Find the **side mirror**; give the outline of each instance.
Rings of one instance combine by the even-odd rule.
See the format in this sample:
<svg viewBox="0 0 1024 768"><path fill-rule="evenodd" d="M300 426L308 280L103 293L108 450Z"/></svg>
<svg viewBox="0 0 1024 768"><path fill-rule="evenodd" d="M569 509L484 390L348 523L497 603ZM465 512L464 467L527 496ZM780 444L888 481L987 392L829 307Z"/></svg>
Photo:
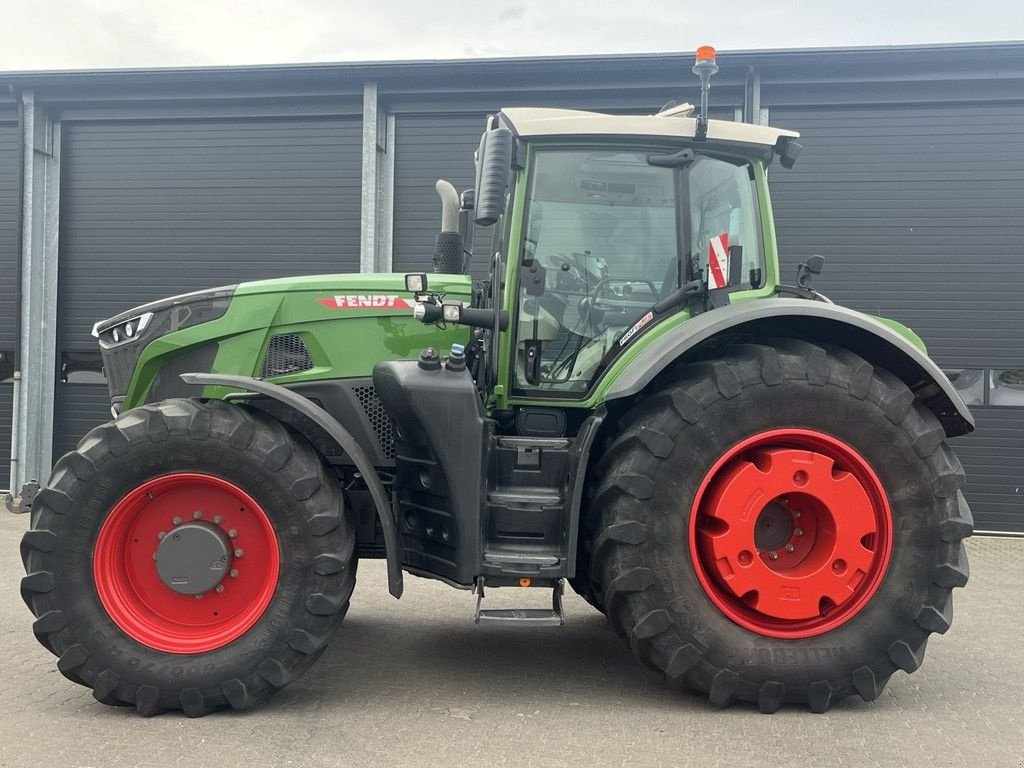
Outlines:
<svg viewBox="0 0 1024 768"><path fill-rule="evenodd" d="M777 142L775 148L780 160L782 167L788 170L793 168L802 150L802 146L790 137L780 137Z"/></svg>
<svg viewBox="0 0 1024 768"><path fill-rule="evenodd" d="M797 284L803 288L809 287L813 276L820 275L825 263L825 258L820 255L812 255L804 262L798 265L797 276Z"/></svg>
<svg viewBox="0 0 1024 768"><path fill-rule="evenodd" d="M504 209L505 195L511 172L511 164L514 145L514 137L508 128L498 127L485 132L482 136L477 154L476 178L474 203L475 223L482 226L489 226L495 223Z"/></svg>

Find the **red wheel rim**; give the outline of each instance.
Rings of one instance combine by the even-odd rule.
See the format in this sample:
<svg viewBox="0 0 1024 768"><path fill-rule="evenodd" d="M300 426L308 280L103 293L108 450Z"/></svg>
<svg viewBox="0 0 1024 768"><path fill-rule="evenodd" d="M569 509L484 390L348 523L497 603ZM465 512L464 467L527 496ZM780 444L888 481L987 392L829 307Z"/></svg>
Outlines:
<svg viewBox="0 0 1024 768"><path fill-rule="evenodd" d="M149 648L172 653L191 654L211 651L231 643L251 628L262 617L276 590L280 566L277 537L269 518L254 499L234 484L214 476L192 473L180 473L157 477L135 488L114 506L100 528L93 555L93 574L98 596L111 619L128 635ZM160 580L154 556L163 535L170 535L177 525L196 520L219 528L228 536L232 550L220 585L198 596L176 592Z"/></svg>
<svg viewBox="0 0 1024 768"><path fill-rule="evenodd" d="M690 516L690 552L698 580L713 603L736 624L764 636L795 639L818 635L839 627L865 607L880 586L889 562L892 544L892 516L882 483L865 459L851 447L831 435L804 429L782 429L759 433L735 445L716 462L699 487Z"/></svg>

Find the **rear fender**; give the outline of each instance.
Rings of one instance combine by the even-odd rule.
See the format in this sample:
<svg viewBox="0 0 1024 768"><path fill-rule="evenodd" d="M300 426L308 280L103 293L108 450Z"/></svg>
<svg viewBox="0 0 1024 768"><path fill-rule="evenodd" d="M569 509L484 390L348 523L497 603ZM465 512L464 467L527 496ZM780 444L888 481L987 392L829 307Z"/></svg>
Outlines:
<svg viewBox="0 0 1024 768"><path fill-rule="evenodd" d="M844 307L810 300L777 298L742 302L701 314L659 337L639 353L606 392L606 402L629 398L643 391L673 363L693 357L709 346L731 337L749 339L783 337L802 339L839 346L860 355L873 365L888 370L905 382L918 399L938 417L949 438L973 432L975 425L973 416L948 378L921 348L904 335L893 328L899 324L880 320Z"/></svg>

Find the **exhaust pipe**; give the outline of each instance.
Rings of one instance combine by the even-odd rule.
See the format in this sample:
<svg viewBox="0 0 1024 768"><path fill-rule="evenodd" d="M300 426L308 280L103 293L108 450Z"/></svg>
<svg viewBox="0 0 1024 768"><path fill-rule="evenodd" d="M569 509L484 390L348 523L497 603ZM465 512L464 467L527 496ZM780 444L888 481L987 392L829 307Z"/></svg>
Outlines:
<svg viewBox="0 0 1024 768"><path fill-rule="evenodd" d="M441 229L436 238L433 259L434 273L463 274L465 266L465 253L463 239L459 231L460 199L455 187L446 180L438 180L434 186L442 202L442 216Z"/></svg>

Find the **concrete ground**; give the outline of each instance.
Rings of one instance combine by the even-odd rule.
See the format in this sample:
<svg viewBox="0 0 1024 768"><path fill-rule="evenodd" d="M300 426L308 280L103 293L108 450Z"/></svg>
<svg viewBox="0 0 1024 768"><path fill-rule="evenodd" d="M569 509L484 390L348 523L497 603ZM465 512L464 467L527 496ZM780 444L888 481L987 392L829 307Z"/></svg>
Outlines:
<svg viewBox="0 0 1024 768"><path fill-rule="evenodd" d="M875 703L849 700L822 716L791 709L766 717L745 706L714 710L702 698L672 691L641 666L595 611L573 595L567 597L568 624L560 629L480 628L472 623L472 596L437 583L408 577L405 597L397 602L386 594L384 570L378 562L363 563L351 611L335 641L309 674L263 708L247 714L218 713L195 721L171 714L145 720L127 709L105 707L57 672L54 658L33 640L30 615L17 593L22 570L16 550L28 517L0 513L0 640L4 654L0 684L0 766L299 766L576 766L580 765L699 766L1024 766L1024 605L1024 539L975 539L968 542L973 574L968 589L957 591L955 626L945 637L932 637L925 666L911 677L899 672ZM504 589L490 594L491 603L515 601L516 593Z"/></svg>

